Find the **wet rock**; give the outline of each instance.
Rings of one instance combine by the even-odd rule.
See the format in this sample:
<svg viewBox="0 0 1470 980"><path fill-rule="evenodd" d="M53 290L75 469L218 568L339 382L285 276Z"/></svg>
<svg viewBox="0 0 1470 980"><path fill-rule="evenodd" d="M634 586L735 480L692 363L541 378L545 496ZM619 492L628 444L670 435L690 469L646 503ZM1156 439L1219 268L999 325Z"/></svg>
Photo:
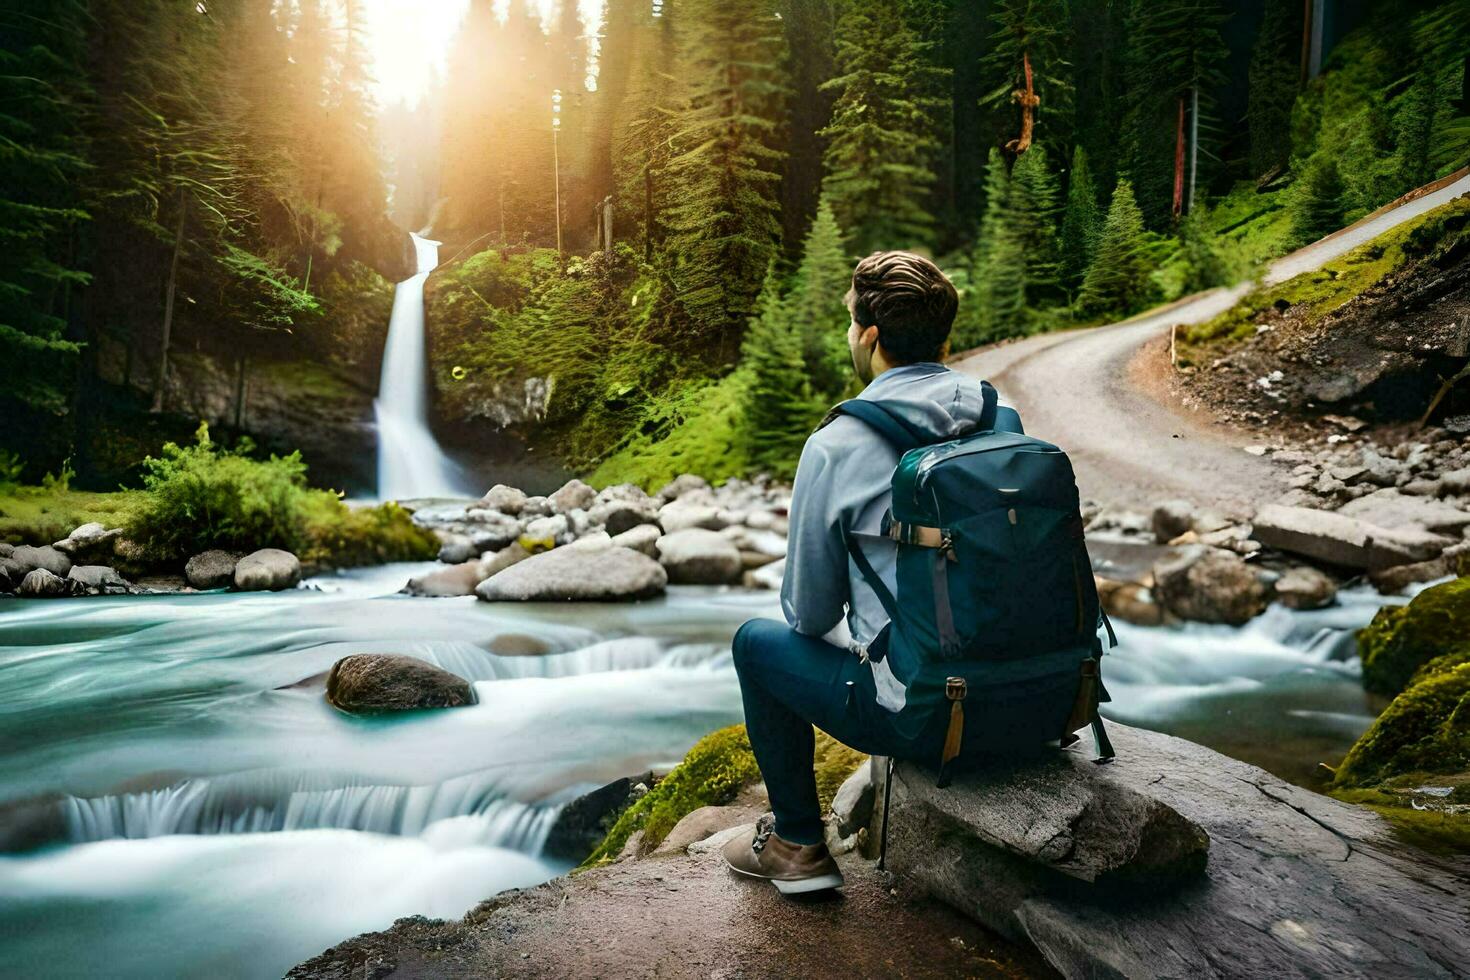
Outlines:
<svg viewBox="0 0 1470 980"><path fill-rule="evenodd" d="M742 576L742 583L746 588L759 589L765 589L779 591L782 587L784 576L785 558L752 570L745 571Z"/></svg>
<svg viewBox="0 0 1470 980"><path fill-rule="evenodd" d="M531 553L518 542L514 542L488 556L482 556L481 563L481 581L529 557Z"/></svg>
<svg viewBox="0 0 1470 980"><path fill-rule="evenodd" d="M839 837L846 838L856 834L859 829L868 825L873 813L876 793L871 766L863 765L854 771L842 784L834 795L831 810L834 828Z"/></svg>
<svg viewBox="0 0 1470 980"><path fill-rule="evenodd" d="M1379 592L1385 594L1395 594L1401 592L1410 585L1434 581L1441 578L1470 574L1470 541L1463 541L1448 547L1438 556L1427 561L1395 566L1370 572L1369 579Z"/></svg>
<svg viewBox="0 0 1470 980"><path fill-rule="evenodd" d="M66 539L55 543L54 547L69 557L75 562L97 562L101 559L112 557L114 541L123 534L120 528L109 529L97 522L91 522L75 528Z"/></svg>
<svg viewBox="0 0 1470 980"><path fill-rule="evenodd" d="M615 546L628 548L653 557L657 557L656 541L663 535L661 529L655 524L641 524L613 536L611 543Z"/></svg>
<svg viewBox="0 0 1470 980"><path fill-rule="evenodd" d="M612 499L595 504L588 513L588 518L591 524L602 526L611 535L617 535L640 525L651 525L657 523L658 511L654 502L645 495L642 500L624 499Z"/></svg>
<svg viewBox="0 0 1470 980"><path fill-rule="evenodd" d="M528 496L520 516L526 519L542 516L549 516L552 512L551 503L546 496Z"/></svg>
<svg viewBox="0 0 1470 980"><path fill-rule="evenodd" d="M658 515L658 522L666 533L673 533L687 529L696 528L717 531L728 525L720 516L720 509L712 505L692 504L676 501L661 508Z"/></svg>
<svg viewBox="0 0 1470 980"><path fill-rule="evenodd" d="M0 542L0 558L9 558L13 554L14 548L12 544L5 542Z"/></svg>
<svg viewBox="0 0 1470 980"><path fill-rule="evenodd" d="M70 570L67 577L75 589L82 590L89 594L125 594L130 591L130 584L111 567L98 565L74 565Z"/></svg>
<svg viewBox="0 0 1470 980"><path fill-rule="evenodd" d="M683 474L676 477L662 487L655 495L658 500L666 503L680 498L692 492L707 492L711 490L709 482L702 477L692 474Z"/></svg>
<svg viewBox="0 0 1470 980"><path fill-rule="evenodd" d="M350 713L375 713L460 706L474 703L473 688L463 678L411 657L383 654L358 654L343 658L334 664L327 678L326 697L333 706Z"/></svg>
<svg viewBox="0 0 1470 980"><path fill-rule="evenodd" d="M1178 499L1161 502L1154 507L1151 517L1151 525L1156 541L1161 544L1167 543L1192 529L1195 507L1190 501Z"/></svg>
<svg viewBox="0 0 1470 980"><path fill-rule="evenodd" d="M226 551L216 549L203 552L190 558L185 566L185 579L192 588L203 591L228 588L234 583L234 575L237 562L236 556Z"/></svg>
<svg viewBox="0 0 1470 980"><path fill-rule="evenodd" d="M456 565L470 560L479 553L469 538L463 535L452 535L445 538L437 555L438 560L447 564Z"/></svg>
<svg viewBox="0 0 1470 980"><path fill-rule="evenodd" d="M678 584L727 584L739 581L744 567L739 551L731 541L716 532L699 528L688 528L667 534L657 541L660 562L668 574L669 581Z"/></svg>
<svg viewBox="0 0 1470 980"><path fill-rule="evenodd" d="M1269 590L1252 567L1236 554L1216 549L1194 548L1177 558L1156 564L1154 568L1155 585L1152 591L1164 608L1179 618L1201 622L1242 625L1264 610L1269 600Z"/></svg>
<svg viewBox="0 0 1470 980"><path fill-rule="evenodd" d="M563 548L536 554L494 574L477 587L476 596L487 601L611 601L644 599L664 594L668 575L659 563L646 555L623 547L610 547L594 555Z"/></svg>
<svg viewBox="0 0 1470 980"><path fill-rule="evenodd" d="M1470 494L1470 467L1466 467L1447 472L1441 475L1438 481L1441 494L1446 495L1459 495Z"/></svg>
<svg viewBox="0 0 1470 980"><path fill-rule="evenodd" d="M497 550L517 540L522 532L522 522L518 519L492 510L474 509L467 514L473 522L465 529L474 554L478 554L488 550Z"/></svg>
<svg viewBox="0 0 1470 980"><path fill-rule="evenodd" d="M555 513L564 514L574 509L586 510L591 507L596 498L596 491L581 480L571 479L548 498L550 505Z"/></svg>
<svg viewBox="0 0 1470 980"><path fill-rule="evenodd" d="M784 558L787 553L787 536L770 531L759 531L739 524L725 528L719 534L732 542L742 553L751 552L773 560Z"/></svg>
<svg viewBox="0 0 1470 980"><path fill-rule="evenodd" d="M1266 546L1345 568L1374 570L1425 560L1438 555L1452 540L1420 530L1381 528L1342 514L1306 508L1272 504L1265 507L1255 516L1252 536Z"/></svg>
<svg viewBox="0 0 1470 980"><path fill-rule="evenodd" d="M550 516L534 519L526 525L518 539L521 546L529 552L547 551L561 544L569 542L573 537L570 519L564 514L559 513Z"/></svg>
<svg viewBox="0 0 1470 980"><path fill-rule="evenodd" d="M1374 693L1391 696L1403 691L1415 673L1431 661L1456 649L1470 653L1470 578L1460 578L1425 590L1406 605L1385 606L1379 610L1370 624L1358 632L1358 650L1362 663L1364 688Z"/></svg>
<svg viewBox="0 0 1470 980"><path fill-rule="evenodd" d="M1284 605L1291 609L1304 610L1323 608L1335 602L1337 589L1335 582L1320 570L1305 566L1298 566L1288 570L1279 577L1274 584L1276 598Z"/></svg>
<svg viewBox="0 0 1470 980"><path fill-rule="evenodd" d="M606 836L621 815L641 794L635 792L634 787L652 782L652 772L646 772L637 776L620 778L573 800L562 808L548 834L543 851L552 858L579 863L591 854Z"/></svg>
<svg viewBox="0 0 1470 980"><path fill-rule="evenodd" d="M302 571L300 562L294 554L280 549L267 548L256 551L240 559L235 568L234 581L235 588L242 591L277 591L294 588L301 581Z"/></svg>
<svg viewBox="0 0 1470 980"><path fill-rule="evenodd" d="M1095 577L1100 601L1104 610L1109 616L1134 625L1145 626L1160 626L1166 619L1164 610L1155 599L1150 589L1141 583L1115 580Z"/></svg>
<svg viewBox="0 0 1470 980"><path fill-rule="evenodd" d="M583 552L600 552L612 546L612 537L604 530L596 530L582 535L563 547Z"/></svg>
<svg viewBox="0 0 1470 980"><path fill-rule="evenodd" d="M597 493L593 506L600 504L618 501L638 504L648 503L656 513L658 503L638 485L633 483L622 483L605 487Z"/></svg>
<svg viewBox="0 0 1470 980"><path fill-rule="evenodd" d="M520 515L525 508L528 498L524 491L502 484L496 484L471 508L489 510L512 516Z"/></svg>
<svg viewBox="0 0 1470 980"><path fill-rule="evenodd" d="M26 570L43 569L58 577L63 578L67 575L72 565L71 559L53 546L23 546L14 547L10 559Z"/></svg>
<svg viewBox="0 0 1470 980"><path fill-rule="evenodd" d="M27 572L16 589L16 595L22 598L53 598L71 595L71 589L66 580L43 568L35 568Z"/></svg>
<svg viewBox="0 0 1470 980"><path fill-rule="evenodd" d="M456 597L473 595L475 587L485 578L482 562L477 558L410 579L402 591L407 594L422 597Z"/></svg>
<svg viewBox="0 0 1470 980"><path fill-rule="evenodd" d="M709 805L697 808L681 818L651 853L655 856L681 854L686 853L691 845L707 839L733 826L738 826L750 819L751 807L738 805Z"/></svg>
<svg viewBox="0 0 1470 980"><path fill-rule="evenodd" d="M1448 534L1458 534L1470 524L1470 513L1446 503L1421 496L1405 495L1394 488L1378 490L1344 505L1337 513L1380 527L1394 529L1404 527Z"/></svg>

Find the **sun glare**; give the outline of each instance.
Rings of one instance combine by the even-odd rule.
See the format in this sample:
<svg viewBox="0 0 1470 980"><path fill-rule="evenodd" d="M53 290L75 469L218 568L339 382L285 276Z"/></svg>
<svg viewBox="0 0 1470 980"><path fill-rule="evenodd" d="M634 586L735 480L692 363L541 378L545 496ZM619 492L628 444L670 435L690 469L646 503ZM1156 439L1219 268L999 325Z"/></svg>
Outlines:
<svg viewBox="0 0 1470 980"><path fill-rule="evenodd" d="M413 106L424 98L434 78L443 77L447 56L455 34L468 8L469 0L370 0L364 5L369 21L368 35L378 98L383 105L403 102Z"/></svg>

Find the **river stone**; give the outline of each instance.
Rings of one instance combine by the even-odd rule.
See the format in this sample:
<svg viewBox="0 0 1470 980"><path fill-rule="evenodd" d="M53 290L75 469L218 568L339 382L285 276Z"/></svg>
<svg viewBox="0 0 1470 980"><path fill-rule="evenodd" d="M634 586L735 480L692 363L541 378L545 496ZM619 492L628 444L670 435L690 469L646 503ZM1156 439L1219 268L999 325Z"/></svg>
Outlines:
<svg viewBox="0 0 1470 980"><path fill-rule="evenodd" d="M242 591L276 591L293 588L300 582L302 575L301 563L294 554L280 549L268 548L258 550L240 559L236 565L234 576L235 588Z"/></svg>
<svg viewBox="0 0 1470 980"><path fill-rule="evenodd" d="M840 786L833 798L831 809L835 829L839 837L846 838L854 834L861 828L867 826L873 814L876 787L873 778L873 768L869 765L860 765Z"/></svg>
<svg viewBox="0 0 1470 980"><path fill-rule="evenodd" d="M34 568L25 575L16 590L16 595L23 598L48 598L65 596L70 594L71 589L67 581L44 568Z"/></svg>
<svg viewBox="0 0 1470 980"><path fill-rule="evenodd" d="M608 601L645 599L663 594L669 577L662 566L648 556L624 547L610 547L592 554L571 549L559 548L529 557L495 574L479 585L475 594L485 601Z"/></svg>
<svg viewBox="0 0 1470 980"><path fill-rule="evenodd" d="M529 552L545 551L553 548L557 545L567 543L573 536L570 519L567 515L558 513L553 515L534 519L525 526L518 538L520 545Z"/></svg>
<svg viewBox="0 0 1470 980"><path fill-rule="evenodd" d="M731 805L708 805L699 807L682 817L655 848L649 853L654 856L685 854L691 845L707 839L733 826L738 826L750 821L753 809L748 805Z"/></svg>
<svg viewBox="0 0 1470 980"><path fill-rule="evenodd" d="M129 583L111 567L98 565L74 565L70 570L67 577L78 588L83 589L92 594L105 593L111 594L126 593L129 589Z"/></svg>
<svg viewBox="0 0 1470 980"><path fill-rule="evenodd" d="M439 561L447 564L456 565L472 559L479 553L469 537L464 535L447 535L442 539L442 543L436 557Z"/></svg>
<svg viewBox="0 0 1470 980"><path fill-rule="evenodd" d="M1179 618L1200 622L1242 625L1264 610L1269 600L1269 591L1251 566L1235 553L1217 549L1191 548L1177 558L1160 562L1154 566L1154 586L1151 592L1167 610Z"/></svg>
<svg viewBox="0 0 1470 980"><path fill-rule="evenodd" d="M664 485L655 495L658 500L666 503L677 499L693 491L711 491L711 486L707 480L695 474L682 474L677 476Z"/></svg>
<svg viewBox="0 0 1470 980"><path fill-rule="evenodd" d="M959 775L950 789L936 790L932 773L899 762L893 786L888 859L893 871L1006 936L1035 948L1068 980L1099 977L1452 978L1470 958L1470 912L1462 872L1397 840L1388 822L1371 811L1295 787L1264 771L1179 738L1110 723L1117 762L1097 767L1088 752L1066 751L1012 776Z"/></svg>
<svg viewBox="0 0 1470 980"><path fill-rule="evenodd" d="M784 558L787 553L787 536L770 531L760 531L744 526L737 525L724 528L719 534L731 541L741 552L753 552L774 559Z"/></svg>
<svg viewBox="0 0 1470 980"><path fill-rule="evenodd" d="M1421 496L1406 495L1395 489L1381 489L1349 502L1338 510L1339 514L1361 520L1372 525L1394 529L1406 527L1450 534L1457 534L1470 524L1470 513L1446 503Z"/></svg>
<svg viewBox="0 0 1470 980"><path fill-rule="evenodd" d="M457 597L473 595L475 587L485 578L482 561L478 558L411 578L402 591L407 594L422 597Z"/></svg>
<svg viewBox="0 0 1470 980"><path fill-rule="evenodd" d="M699 528L689 528L664 535L657 543L660 562L668 573L669 581L678 584L727 584L739 581L744 568L740 553L732 542L716 532Z"/></svg>
<svg viewBox="0 0 1470 980"><path fill-rule="evenodd" d="M1101 605L1109 616L1134 625L1147 626L1161 625L1165 618L1164 610L1155 599L1150 589L1141 583L1122 581L1094 576Z"/></svg>
<svg viewBox="0 0 1470 980"><path fill-rule="evenodd" d="M493 554L481 556L480 582L504 569L530 556L530 552L525 549L519 542L513 542Z"/></svg>
<svg viewBox="0 0 1470 980"><path fill-rule="evenodd" d="M1267 546L1345 568L1374 570L1431 559L1453 541L1419 529L1385 529L1342 514L1302 507L1271 504L1261 509L1254 519L1252 537Z"/></svg>
<svg viewBox="0 0 1470 980"><path fill-rule="evenodd" d="M608 500L595 504L588 514L588 518L591 524L600 525L611 535L617 535L641 525L657 523L658 511L653 501L645 496L642 500L618 499Z"/></svg>
<svg viewBox="0 0 1470 980"><path fill-rule="evenodd" d="M326 698L334 706L349 713L373 713L460 706L474 703L474 691L467 680L413 657L384 654L356 654L337 660L327 677Z"/></svg>
<svg viewBox="0 0 1470 980"><path fill-rule="evenodd" d="M632 528L613 536L611 543L615 546L626 547L653 557L657 556L656 543L662 535L661 529L655 524L640 524Z"/></svg>
<svg viewBox="0 0 1470 980"><path fill-rule="evenodd" d="M0 542L0 558L9 558L13 555L14 547L12 544L5 542Z"/></svg>
<svg viewBox="0 0 1470 980"><path fill-rule="evenodd" d="M507 516L494 511L477 510L470 513L476 522L467 530L472 553L477 555L487 551L499 550L518 540L522 532L522 522L516 518Z"/></svg>
<svg viewBox="0 0 1470 980"><path fill-rule="evenodd" d="M528 498L526 494L520 489L502 484L496 484L470 509L485 509L499 512L506 515L515 516L520 514L525 508Z"/></svg>
<svg viewBox="0 0 1470 980"><path fill-rule="evenodd" d="M535 517L548 516L553 512L549 499L545 496L535 495L527 498L520 515L524 519L530 519Z"/></svg>
<svg viewBox="0 0 1470 980"><path fill-rule="evenodd" d="M658 504L639 485L632 483L622 483L605 487L596 494L594 505L619 501L633 503L646 503L652 506L656 512Z"/></svg>
<svg viewBox="0 0 1470 980"><path fill-rule="evenodd" d="M581 480L573 478L548 497L549 502L554 512L564 514L575 509L587 510L596 501L596 491Z"/></svg>
<svg viewBox="0 0 1470 980"><path fill-rule="evenodd" d="M720 517L720 509L712 505L684 503L680 500L663 506L658 513L658 522L666 533L673 533L687 529L696 528L718 531L727 526L727 522Z"/></svg>
<svg viewBox="0 0 1470 980"><path fill-rule="evenodd" d="M233 584L237 559L232 553L216 549L203 552L190 558L185 567L185 579L192 588L203 591L226 588Z"/></svg>
<svg viewBox="0 0 1470 980"><path fill-rule="evenodd" d="M57 577L64 578L68 573L72 565L71 559L53 546L16 546L9 557L28 571L39 568L44 569Z"/></svg>
<svg viewBox="0 0 1470 980"><path fill-rule="evenodd" d="M1191 501L1180 499L1162 501L1154 507L1151 516L1151 527L1156 541L1160 544L1165 544L1192 528L1195 506Z"/></svg>
<svg viewBox="0 0 1470 980"><path fill-rule="evenodd" d="M652 781L652 772L646 772L637 776L621 778L576 798L561 809L545 840L542 852L552 858L579 863L591 854L603 840L621 815L639 796L633 791L636 785L646 785Z"/></svg>
<svg viewBox="0 0 1470 980"><path fill-rule="evenodd" d="M120 528L108 529L98 522L90 522L75 528L66 539L55 543L54 547L76 561L95 560L113 556L113 542L123 534Z"/></svg>
<svg viewBox="0 0 1470 980"><path fill-rule="evenodd" d="M1284 605L1291 609L1306 610L1323 608L1330 605L1335 601L1337 589L1335 582L1320 570L1306 566L1298 566L1288 570L1279 577L1274 584L1276 598Z"/></svg>
<svg viewBox="0 0 1470 980"><path fill-rule="evenodd" d="M14 591L30 571L27 567L9 557L0 557L0 591Z"/></svg>
<svg viewBox="0 0 1470 980"><path fill-rule="evenodd" d="M758 568L745 571L742 576L743 587L755 589L766 589L778 591L782 588L786 560L783 558Z"/></svg>

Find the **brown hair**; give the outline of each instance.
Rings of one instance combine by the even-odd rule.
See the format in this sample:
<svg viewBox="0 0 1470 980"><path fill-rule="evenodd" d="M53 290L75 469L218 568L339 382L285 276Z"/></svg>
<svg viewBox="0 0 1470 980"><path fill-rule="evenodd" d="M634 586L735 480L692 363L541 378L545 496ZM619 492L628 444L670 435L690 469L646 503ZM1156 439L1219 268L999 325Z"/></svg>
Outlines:
<svg viewBox="0 0 1470 980"><path fill-rule="evenodd" d="M958 298L955 287L932 261L909 251L874 252L858 262L845 300L854 320L862 327L877 325L881 347L901 363L937 360L941 357L957 312Z"/></svg>

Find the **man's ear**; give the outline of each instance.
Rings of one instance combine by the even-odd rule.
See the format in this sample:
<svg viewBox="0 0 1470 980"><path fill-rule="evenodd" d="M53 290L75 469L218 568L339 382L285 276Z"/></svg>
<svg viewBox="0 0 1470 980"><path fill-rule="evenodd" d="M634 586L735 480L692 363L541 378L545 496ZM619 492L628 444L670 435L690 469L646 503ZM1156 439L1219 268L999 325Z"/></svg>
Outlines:
<svg viewBox="0 0 1470 980"><path fill-rule="evenodd" d="M859 338L860 344L865 347L876 350L879 338L879 332L878 328L875 324L863 328Z"/></svg>

